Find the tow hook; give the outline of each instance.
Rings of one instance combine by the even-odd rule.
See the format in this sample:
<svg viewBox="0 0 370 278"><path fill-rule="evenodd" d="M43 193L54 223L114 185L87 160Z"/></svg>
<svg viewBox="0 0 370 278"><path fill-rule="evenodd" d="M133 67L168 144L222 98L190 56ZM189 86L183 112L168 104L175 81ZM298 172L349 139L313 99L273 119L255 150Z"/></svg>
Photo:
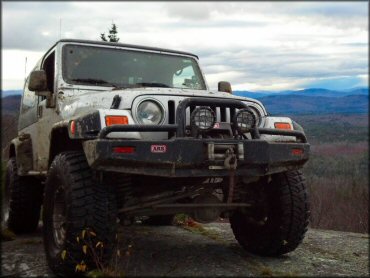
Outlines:
<svg viewBox="0 0 370 278"><path fill-rule="evenodd" d="M232 203L233 199L235 183L235 171L237 167L237 158L234 152L233 148L228 148L225 153L225 157L224 164L225 168L230 170L229 179L229 187L228 194L227 203Z"/></svg>

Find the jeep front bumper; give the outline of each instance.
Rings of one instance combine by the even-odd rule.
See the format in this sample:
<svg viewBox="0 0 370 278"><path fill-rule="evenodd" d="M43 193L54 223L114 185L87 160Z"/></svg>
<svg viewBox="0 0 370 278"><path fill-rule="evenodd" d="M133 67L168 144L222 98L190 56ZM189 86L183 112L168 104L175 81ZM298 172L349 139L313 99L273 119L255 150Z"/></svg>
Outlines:
<svg viewBox="0 0 370 278"><path fill-rule="evenodd" d="M83 143L89 165L96 170L111 171L132 174L148 175L170 177L185 177L192 176L205 177L228 176L230 171L224 167L223 153L228 148L234 148L237 159L236 175L251 176L260 176L288 170L301 168L308 159L309 155L309 143L286 143L270 142L258 139L252 140L221 140L185 138L153 141L133 140L118 140L104 139L90 140ZM125 150L117 153L116 150Z"/></svg>

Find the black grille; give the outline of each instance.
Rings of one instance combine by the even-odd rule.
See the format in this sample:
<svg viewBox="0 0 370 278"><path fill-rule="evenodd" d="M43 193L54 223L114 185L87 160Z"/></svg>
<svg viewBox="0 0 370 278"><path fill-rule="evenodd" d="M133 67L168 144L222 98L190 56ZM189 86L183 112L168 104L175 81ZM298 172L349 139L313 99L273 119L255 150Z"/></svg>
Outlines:
<svg viewBox="0 0 370 278"><path fill-rule="evenodd" d="M218 109L220 109L220 117L221 117L220 121L222 122L226 122L226 108L222 107Z"/></svg>
<svg viewBox="0 0 370 278"><path fill-rule="evenodd" d="M168 124L175 124L175 102L173 100L169 100L171 101L168 101Z"/></svg>
<svg viewBox="0 0 370 278"><path fill-rule="evenodd" d="M168 102L168 124L175 124L176 115L175 114L176 109L175 105L175 101L171 100L169 101ZM175 132L168 132L168 138L170 138L174 136L175 134Z"/></svg>
<svg viewBox="0 0 370 278"><path fill-rule="evenodd" d="M235 113L239 110L238 109L212 106L208 106L212 109L217 117L216 121L219 122L230 122ZM168 102L168 124L175 124L176 122L176 117L175 113L176 113L177 104L175 101L171 100L169 101ZM191 114L195 109L195 108L199 106L191 106L186 109L187 111L187 115L191 115ZM189 123L187 122L187 124L191 124Z"/></svg>

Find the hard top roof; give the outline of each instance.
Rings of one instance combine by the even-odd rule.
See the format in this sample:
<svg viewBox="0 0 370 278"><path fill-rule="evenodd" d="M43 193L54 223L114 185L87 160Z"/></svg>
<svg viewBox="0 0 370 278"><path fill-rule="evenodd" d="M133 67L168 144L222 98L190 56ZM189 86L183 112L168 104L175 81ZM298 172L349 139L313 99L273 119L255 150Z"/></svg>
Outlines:
<svg viewBox="0 0 370 278"><path fill-rule="evenodd" d="M119 43L113 42L97 41L89 40L69 39L62 39L58 41L57 41L53 47L60 42L82 43L101 45L114 46L132 48L146 50L160 51L163 52L179 54L188 55L196 57L198 60L198 56L194 54L187 52L180 51L167 49L154 47L136 45Z"/></svg>

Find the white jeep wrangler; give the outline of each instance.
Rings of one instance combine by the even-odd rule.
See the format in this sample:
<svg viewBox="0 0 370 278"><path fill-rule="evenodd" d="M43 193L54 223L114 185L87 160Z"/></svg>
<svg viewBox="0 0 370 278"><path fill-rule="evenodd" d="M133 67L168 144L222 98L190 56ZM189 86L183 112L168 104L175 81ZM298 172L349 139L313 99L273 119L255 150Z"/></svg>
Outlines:
<svg viewBox="0 0 370 278"><path fill-rule="evenodd" d="M229 82L219 82L217 91L209 91L195 54L165 49L104 42L64 39L57 42L39 61L25 82L19 118L18 137L12 140L9 147L6 182L7 226L16 233L33 232L38 226L41 207L45 250L50 268L57 274L74 274L76 261L84 260L89 268L94 268L94 262L83 253L75 240L82 230L89 229L97 236L93 239L104 243L103 261L108 262L115 247L117 222L127 223L140 216L151 224L170 224L174 215L178 213L190 214L197 222L208 223L227 216L237 240L247 252L268 256L277 256L294 250L301 242L307 229L309 213L309 206L304 178L300 170L309 158L309 146L302 128L288 117L269 117L264 106L257 100L232 95ZM65 249L68 255L61 256Z"/></svg>

